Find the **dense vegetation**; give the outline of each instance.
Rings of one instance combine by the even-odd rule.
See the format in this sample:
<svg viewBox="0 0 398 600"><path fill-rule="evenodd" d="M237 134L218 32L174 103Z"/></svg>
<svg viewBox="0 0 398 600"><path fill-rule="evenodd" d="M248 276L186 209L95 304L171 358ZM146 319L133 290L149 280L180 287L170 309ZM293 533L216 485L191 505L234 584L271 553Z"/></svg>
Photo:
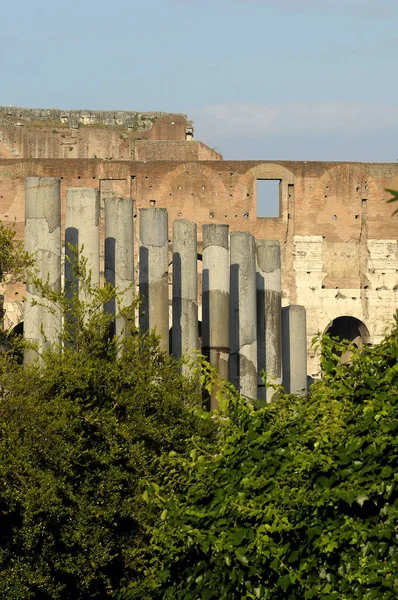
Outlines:
<svg viewBox="0 0 398 600"><path fill-rule="evenodd" d="M85 276L84 264L79 264L79 273L90 294L90 302L82 304L77 297L54 296L44 283L43 292L62 307L66 320L62 335L65 346L62 353L56 349L46 354L40 362L29 367L20 365L13 348L0 355L0 598L12 600L25 598L46 599L87 599L108 597L123 584L140 576L143 569L141 554L148 542L154 516L142 497L141 484L149 477L156 479L160 465L156 458L173 450L178 455L187 454L188 440L194 435L212 442L216 428L214 421L200 411L201 399L194 382L182 377L180 365L159 350L158 341L154 335L140 336L133 325L130 337L122 345L108 337L109 317L101 308L116 292L110 285L96 291Z"/></svg>
<svg viewBox="0 0 398 600"><path fill-rule="evenodd" d="M155 341L132 338L119 358L113 344L98 344L78 352L68 349L62 354L52 353L47 355L43 365L24 368L15 362L0 359L0 478L2 483L0 491L0 597L9 599L24 598L103 598L128 578L135 578L141 570L138 552L146 542L146 533L151 523L151 515L141 498L140 483L148 476L156 477L159 466L155 457L172 450L184 455L188 438L194 434L204 437L212 434L212 421L199 418L195 413L200 401L192 384L182 377L173 360L160 353Z"/></svg>
<svg viewBox="0 0 398 600"><path fill-rule="evenodd" d="M116 292L109 285L101 290L89 289L90 304L81 304L77 298L53 297L44 284L42 292L60 304L65 315L64 350L48 352L38 364L22 368L13 349L0 355L0 597L9 600L34 598L59 600L116 597L120 599L230 600L257 598L276 600L396 599L398 592L398 324L380 345L358 351L352 347L351 364L341 364L338 357L344 349L325 336L322 357L323 379L315 383L308 399L280 394L279 402L258 409L245 402L230 385L220 382L207 364L199 379L204 387L219 386L219 398L229 412L220 417L203 412L197 384L181 376L180 366L160 351L155 336L141 336L132 324L131 335L123 345L108 337L109 317L101 308ZM0 265L22 271L29 258L15 245L13 262L0 259ZM83 264L79 276L90 286Z"/></svg>
<svg viewBox="0 0 398 600"><path fill-rule="evenodd" d="M230 420L226 424L225 441L215 454L207 443L196 441L188 458L173 454L162 458L162 486L150 485L145 494L146 501L158 507L161 515L152 538L145 581L133 583L119 598L192 600L260 598L278 600L396 599L398 595L398 331L397 326L381 345L358 352L352 347L352 365L343 365L338 361L339 344L325 337L323 344L323 380L316 383L308 400L286 395L274 405L255 410L230 390Z"/></svg>

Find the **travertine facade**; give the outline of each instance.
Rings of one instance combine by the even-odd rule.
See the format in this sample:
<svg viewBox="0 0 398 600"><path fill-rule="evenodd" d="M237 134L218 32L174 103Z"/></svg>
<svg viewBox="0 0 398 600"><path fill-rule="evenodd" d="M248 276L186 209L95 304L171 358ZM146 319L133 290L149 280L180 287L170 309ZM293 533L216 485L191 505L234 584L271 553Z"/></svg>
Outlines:
<svg viewBox="0 0 398 600"><path fill-rule="evenodd" d="M133 199L136 204L136 221L139 221L139 210L155 203L157 208L168 208L170 233L174 219L187 218L201 225L205 223L228 223L231 231L248 231L260 239L279 240L282 252L282 304L301 304L307 309L308 362L310 375L317 373L317 359L310 350L310 339L319 331L324 332L334 320L334 329L359 343L374 343L380 340L398 305L398 218L391 218L392 208L386 202L389 196L385 189L398 189L398 164L335 163L270 161L223 161L219 154L192 138L192 124L182 115L95 112L85 111L34 111L6 108L0 110L0 218L4 223L16 221L18 235L22 238L24 227L24 177L29 176L55 176L61 178L61 193L63 200L62 223L64 227L65 189L79 186L99 188L102 208L106 197L114 195ZM256 179L280 180L280 216L273 218L256 217ZM11 284L5 290L6 327L12 328L23 319L24 284Z"/></svg>

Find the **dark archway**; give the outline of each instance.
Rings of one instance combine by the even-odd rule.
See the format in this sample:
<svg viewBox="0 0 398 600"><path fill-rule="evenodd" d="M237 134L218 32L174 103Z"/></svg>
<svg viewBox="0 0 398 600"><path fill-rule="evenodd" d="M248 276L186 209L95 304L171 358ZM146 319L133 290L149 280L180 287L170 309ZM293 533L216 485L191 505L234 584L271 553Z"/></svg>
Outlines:
<svg viewBox="0 0 398 600"><path fill-rule="evenodd" d="M334 338L337 338L342 341L348 341L359 347L369 343L369 332L365 324L357 318L349 316L341 316L333 320L324 331Z"/></svg>
<svg viewBox="0 0 398 600"><path fill-rule="evenodd" d="M10 331L9 335L20 335L22 336L24 332L24 323L25 322L21 321L12 329Z"/></svg>
<svg viewBox="0 0 398 600"><path fill-rule="evenodd" d="M333 338L337 338L339 341L351 343L358 348L369 344L369 332L365 324L357 318L349 316L341 316L333 320L328 326L324 332L328 334ZM341 363L350 363L351 354L348 350L341 355Z"/></svg>

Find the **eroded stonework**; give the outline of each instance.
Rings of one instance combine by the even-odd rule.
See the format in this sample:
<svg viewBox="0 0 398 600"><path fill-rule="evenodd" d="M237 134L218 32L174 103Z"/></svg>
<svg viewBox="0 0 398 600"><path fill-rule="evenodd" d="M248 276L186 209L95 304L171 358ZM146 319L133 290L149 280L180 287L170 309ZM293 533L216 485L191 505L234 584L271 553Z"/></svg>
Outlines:
<svg viewBox="0 0 398 600"><path fill-rule="evenodd" d="M260 239L279 239L282 252L282 282L283 304L302 304L307 311L308 357L309 376L318 372L318 359L311 350L311 339L319 332L324 332L338 317L350 317L361 322L362 343L375 343L381 340L392 319L398 304L398 217L392 218L387 189L398 189L398 163L345 163L274 161L224 161L219 154L193 139L193 127L185 116L154 113L137 121L134 113L96 113L91 111L41 112L38 117L19 108L8 114L9 109L0 109L0 219L5 223L16 223L18 237L22 238L24 229L24 177L29 176L61 177L62 215L64 220L65 190L70 187L99 187L102 207L107 196L133 198L136 206L136 228L140 209L154 204L168 209L170 233L174 219L186 218L196 222L201 245L201 225L208 223L228 223L231 231L248 231ZM267 218L257 217L256 179L279 180L280 217ZM22 318L23 283L7 285L5 289L6 328L13 328Z"/></svg>

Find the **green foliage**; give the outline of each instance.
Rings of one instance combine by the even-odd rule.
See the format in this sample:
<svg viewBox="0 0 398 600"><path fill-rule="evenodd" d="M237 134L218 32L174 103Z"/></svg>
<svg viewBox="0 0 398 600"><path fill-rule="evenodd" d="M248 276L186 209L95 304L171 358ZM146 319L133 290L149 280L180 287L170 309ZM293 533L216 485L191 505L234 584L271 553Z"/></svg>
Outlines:
<svg viewBox="0 0 398 600"><path fill-rule="evenodd" d="M14 282L24 278L28 269L32 267L33 263L33 259L24 249L23 242L15 239L16 232L15 227L6 227L0 220L0 284L4 284L8 282ZM3 330L3 322L4 316L3 303L0 303L0 352L4 352L6 348L10 352L12 351L14 357L22 357L22 352L20 336L13 336Z"/></svg>
<svg viewBox="0 0 398 600"><path fill-rule="evenodd" d="M216 428L212 419L200 410L201 400L194 381L182 376L180 365L159 350L156 335L141 336L135 329L130 310L131 335L122 342L109 338L108 329L111 316L103 312L103 304L115 296L115 290L107 284L102 290L91 286L83 260L75 268L87 301L80 300L76 294L60 295L52 293L47 284L35 281L55 310L62 310L64 316L63 351L54 348L29 368L19 365L10 353L0 355L0 540L0 597L9 600L18 598L57 599L80 599L105 598L131 579L140 577L145 565L142 555L150 536L156 514L143 499L141 487L148 477L156 479L161 465L156 459L164 453L175 452L177 456L188 454L188 438L213 439Z"/></svg>
<svg viewBox="0 0 398 600"><path fill-rule="evenodd" d="M33 263L32 259L24 249L23 242L15 239L16 232L15 227L5 227L0 220L0 283L3 283L6 275L15 280L19 279L25 275L27 268L31 267Z"/></svg>
<svg viewBox="0 0 398 600"><path fill-rule="evenodd" d="M149 564L143 581L135 581L116 597L120 599L227 600L257 598L280 600L396 599L398 595L398 325L381 345L359 351L351 346L351 365L340 364L339 355L347 348L326 336L323 341L323 379L315 383L308 399L285 395L276 403L256 410L229 389L230 418L225 420L225 438L219 449L197 440L192 446L189 457L172 454L161 457L163 483L149 485L142 497L159 513L159 522L154 530L148 555Z"/></svg>
<svg viewBox="0 0 398 600"><path fill-rule="evenodd" d="M398 192L390 189L385 190L393 196L386 202L390 203L393 203L398 201ZM398 209L396 209L392 214L392 216L398 214Z"/></svg>
<svg viewBox="0 0 398 600"><path fill-rule="evenodd" d="M62 353L55 347L29 368L17 364L15 351L0 354L0 597L6 600L29 598L62 600L116 597L120 599L227 600L257 598L277 600L349 600L396 599L398 590L398 419L398 324L382 344L360 351L350 346L351 365L341 364L339 358L347 348L326 336L322 342L322 380L315 383L308 399L280 394L280 401L257 410L241 398L233 387L220 381L208 364L201 370L200 383L210 393L215 386L224 417L203 413L195 379L182 377L180 366L159 350L156 335L141 336L134 326L134 307L122 312L130 327L130 336L121 342L108 336L111 317L102 307L118 294L111 286L92 287L84 259L74 265L81 293L54 294L46 283L33 280L51 310L63 312L64 329L61 333ZM0 227L0 272L23 272L30 258L12 244L14 234Z"/></svg>

